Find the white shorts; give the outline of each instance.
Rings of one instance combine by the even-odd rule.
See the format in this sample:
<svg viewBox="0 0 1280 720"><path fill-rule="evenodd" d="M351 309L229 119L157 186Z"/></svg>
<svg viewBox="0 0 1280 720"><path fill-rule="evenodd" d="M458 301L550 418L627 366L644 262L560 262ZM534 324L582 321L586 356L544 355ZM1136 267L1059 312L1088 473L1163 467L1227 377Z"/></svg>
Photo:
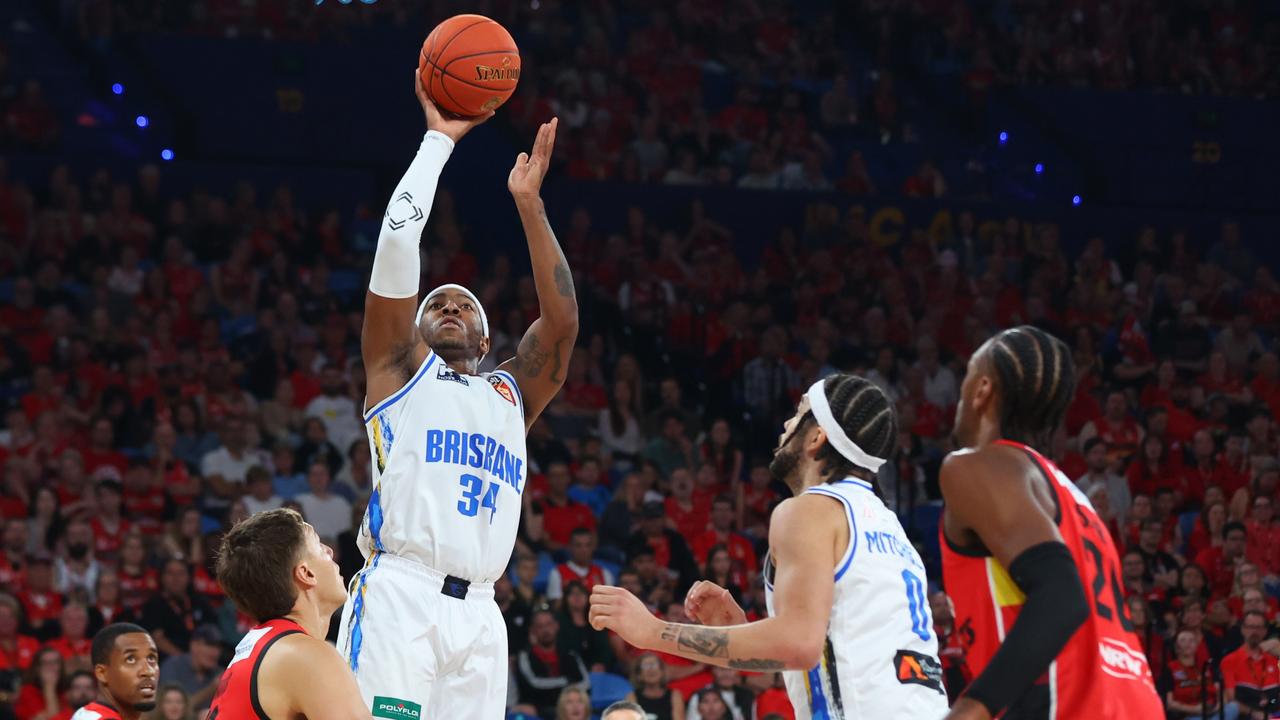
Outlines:
<svg viewBox="0 0 1280 720"><path fill-rule="evenodd" d="M352 579L352 589L342 613L337 645L352 670L373 717L391 720L421 720L477 718L486 720L505 717L508 679L508 644L505 622L494 600L492 584L471 583L464 599L441 593L446 575L416 562L381 552Z"/></svg>

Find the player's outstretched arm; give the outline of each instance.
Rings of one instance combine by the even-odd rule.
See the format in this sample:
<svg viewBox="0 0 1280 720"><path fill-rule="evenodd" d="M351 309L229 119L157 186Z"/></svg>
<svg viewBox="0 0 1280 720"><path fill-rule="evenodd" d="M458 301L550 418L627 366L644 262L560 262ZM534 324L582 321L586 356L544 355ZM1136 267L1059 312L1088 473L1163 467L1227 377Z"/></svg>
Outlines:
<svg viewBox="0 0 1280 720"><path fill-rule="evenodd" d="M1025 595L1025 603L999 650L978 678L968 688L947 717L951 719L991 719L1020 696L1041 676L1087 617L1089 611L1080 574L1052 519L1033 495L1032 482L1044 482L1039 476L1030 476L1026 461L1016 450L994 446L980 453L951 454L941 467L940 482L947 505L947 531L954 541L953 531L971 530L997 559Z"/></svg>
<svg viewBox="0 0 1280 720"><path fill-rule="evenodd" d="M578 308L572 274L548 220L539 190L549 166L559 120L555 118L539 128L531 154L520 153L508 177L508 187L516 204L528 244L541 316L529 327L518 346L516 356L499 366L513 375L519 384L524 403L526 428L530 427L563 385L565 373L578 332Z"/></svg>
<svg viewBox="0 0 1280 720"><path fill-rule="evenodd" d="M371 709L364 704L360 690L351 672L335 649L323 641L300 633L279 639L265 657L258 676L259 700L269 717L305 717L309 720L366 720L371 718Z"/></svg>
<svg viewBox="0 0 1280 720"><path fill-rule="evenodd" d="M770 547L775 559L774 615L760 621L727 627L711 627L665 622L653 616L639 599L622 588L598 585L591 591L590 618L593 627L611 629L631 645L719 666L752 671L809 670L818 664L823 648L832 605L839 524L847 522L841 505L816 495L802 495L784 502L775 510L770 530Z"/></svg>
<svg viewBox="0 0 1280 720"><path fill-rule="evenodd" d="M381 227L366 299L362 340L362 356L368 375L366 403L370 407L396 392L406 380L403 369L405 365L415 367L427 357L425 343L414 323L418 301L420 270L419 241L428 219L441 172L455 145L466 133L492 116L493 112L476 118L460 119L445 118L427 97L415 69L414 87L425 116L428 130L413 161L392 194Z"/></svg>

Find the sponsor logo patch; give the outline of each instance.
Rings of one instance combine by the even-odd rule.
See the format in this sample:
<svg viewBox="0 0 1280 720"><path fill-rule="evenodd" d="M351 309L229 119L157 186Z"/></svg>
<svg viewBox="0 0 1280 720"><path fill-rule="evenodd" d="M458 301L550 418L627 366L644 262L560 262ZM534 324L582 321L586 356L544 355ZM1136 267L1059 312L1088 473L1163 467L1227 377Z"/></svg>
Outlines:
<svg viewBox="0 0 1280 720"><path fill-rule="evenodd" d="M938 660L931 656L913 651L900 650L895 654L894 665L898 680L902 684L917 684L930 688L940 693L944 693L942 667Z"/></svg>
<svg viewBox="0 0 1280 720"><path fill-rule="evenodd" d="M446 365L442 364L438 371L437 376L438 380L444 380L456 382L469 387L469 383L467 379Z"/></svg>
<svg viewBox="0 0 1280 720"><path fill-rule="evenodd" d="M496 375L490 375L487 379L497 393L514 406L516 403L515 395L509 384L502 378Z"/></svg>
<svg viewBox="0 0 1280 720"><path fill-rule="evenodd" d="M372 717L385 718L392 720L420 720L421 712L421 705L416 703L389 697L375 696L373 701L372 712Z"/></svg>

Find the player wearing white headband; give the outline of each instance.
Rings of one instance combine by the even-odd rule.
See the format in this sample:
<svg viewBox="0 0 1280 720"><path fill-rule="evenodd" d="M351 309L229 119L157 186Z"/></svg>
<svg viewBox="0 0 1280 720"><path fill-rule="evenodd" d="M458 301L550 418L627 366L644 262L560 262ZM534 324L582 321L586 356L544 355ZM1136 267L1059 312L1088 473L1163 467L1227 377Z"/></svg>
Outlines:
<svg viewBox="0 0 1280 720"><path fill-rule="evenodd" d="M663 622L649 613L641 601L624 589L597 585L591 596L590 617L594 627L611 629L635 647L679 655L697 661L744 670L781 671L798 720L908 718L937 719L948 710L927 594L925 568L895 514L879 499L875 474L893 451L898 427L892 406L878 386L859 376L838 374L816 382L801 399L795 415L786 423L770 469L795 495L775 508L769 530L770 550L763 563L769 618L750 623L726 589L705 580L692 586L685 600L686 613L703 626Z"/></svg>
<svg viewBox="0 0 1280 720"><path fill-rule="evenodd" d="M560 389L577 334L577 306L571 274L548 221L539 193L555 141L556 119L540 127L531 154L520 153L507 180L526 235L541 314L522 338L515 355L489 373L479 373L479 362L492 349L488 319L475 293L452 283L430 290L419 303L420 243L441 172L459 139L489 116L464 120L443 117L425 96L415 72L415 88L429 128L414 159L393 194L384 216L366 298L362 350L368 380L365 413L373 466L373 489L358 541L367 563L352 581L337 640L374 719L501 717L505 714L508 646L504 619L493 599L493 582L503 574L513 551L529 469L525 443L527 429Z"/></svg>

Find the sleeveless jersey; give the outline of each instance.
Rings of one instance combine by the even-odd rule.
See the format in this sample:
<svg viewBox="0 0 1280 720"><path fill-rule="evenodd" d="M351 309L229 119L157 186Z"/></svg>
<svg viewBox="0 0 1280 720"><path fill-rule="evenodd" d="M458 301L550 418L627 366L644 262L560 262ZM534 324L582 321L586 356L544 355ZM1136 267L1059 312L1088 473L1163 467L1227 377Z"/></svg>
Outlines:
<svg viewBox="0 0 1280 720"><path fill-rule="evenodd" d="M836 566L833 600L824 650L819 664L808 671L783 671L783 677L797 720L837 720L861 718L942 718L948 709L926 587L925 567L894 513L876 496L869 482L851 478L809 488L805 493L824 495L844 506L850 527L850 544ZM771 555L765 555L764 572L767 608L774 615L773 589L774 569Z"/></svg>
<svg viewBox="0 0 1280 720"><path fill-rule="evenodd" d="M234 655L222 677L210 707L208 720L269 720L259 702L257 674L263 658L272 645L282 637L305 632L296 622L282 618L273 620L252 629L238 643Z"/></svg>
<svg viewBox="0 0 1280 720"><path fill-rule="evenodd" d="M474 375L458 374L434 353L430 353L406 385L365 414L373 471L373 488L358 540L368 568L376 565L378 553L388 552L471 582L490 583L502 575L511 557L518 528L527 469L522 395L513 377L504 371Z"/></svg>
<svg viewBox="0 0 1280 720"><path fill-rule="evenodd" d="M1002 715L1008 720L1048 720L1083 718L1163 718L1163 707L1154 687L1152 674L1132 625L1120 579L1120 563L1111 536L1085 496L1054 464L1024 444L1007 441L998 442L1025 452L1045 476L1057 504L1056 525L1079 570L1091 612L1084 625L1071 638L1040 681ZM1004 567L988 553L953 546L940 525L945 586L955 606L955 623L974 677L984 670L1017 618L1025 598Z"/></svg>
<svg viewBox="0 0 1280 720"><path fill-rule="evenodd" d="M590 566L586 575L581 575L566 562L556 566L555 570L559 575L561 591L572 582L576 581L583 585L588 594L596 585L605 584L606 580L603 568L594 564Z"/></svg>
<svg viewBox="0 0 1280 720"><path fill-rule="evenodd" d="M121 717L116 709L108 705L97 701L93 701L83 706L75 711L70 720L121 720Z"/></svg>

